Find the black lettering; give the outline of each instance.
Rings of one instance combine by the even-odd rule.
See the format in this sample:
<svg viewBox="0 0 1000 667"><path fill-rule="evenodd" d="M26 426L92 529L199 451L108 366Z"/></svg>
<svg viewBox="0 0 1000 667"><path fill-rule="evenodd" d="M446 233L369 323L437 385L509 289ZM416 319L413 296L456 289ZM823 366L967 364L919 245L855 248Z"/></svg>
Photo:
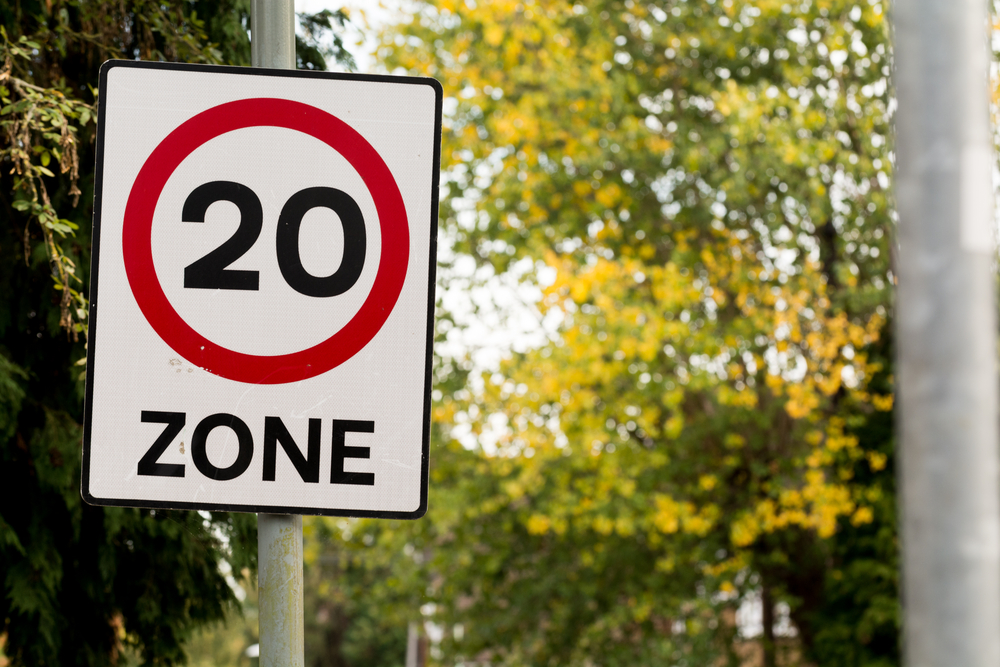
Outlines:
<svg viewBox="0 0 1000 667"><path fill-rule="evenodd" d="M331 480L331 484L374 485L374 473L344 472L344 462L346 458L370 459L370 447L345 446L345 432L374 433L374 421L333 420Z"/></svg>
<svg viewBox="0 0 1000 667"><path fill-rule="evenodd" d="M220 201L228 201L236 205L240 212L240 223L235 233L225 243L184 269L184 288L240 290L255 291L259 289L259 271L237 270L226 268L241 257L254 245L262 229L263 214L260 200L250 188L234 182L224 181L213 181L197 187L186 199L182 211L182 221L204 223L208 206Z"/></svg>
<svg viewBox="0 0 1000 667"><path fill-rule="evenodd" d="M184 477L185 464L170 464L158 463L158 459L181 431L187 418L184 413L148 411L141 411L141 423L161 423L167 425L149 449L138 462L137 474L147 476Z"/></svg>
<svg viewBox="0 0 1000 667"><path fill-rule="evenodd" d="M218 413L205 418L196 426L192 439L192 458L198 470L206 477L219 481L226 481L234 479L244 473L251 463L253 452L253 440L250 431L245 422L233 415L222 413ZM237 436L239 449L236 461L227 468L218 468L208 460L206 448L208 436L213 429L223 426L231 429Z"/></svg>
<svg viewBox="0 0 1000 667"><path fill-rule="evenodd" d="M277 446L279 442L304 483L319 483L319 474L321 435L321 419L308 419L308 435L307 454L305 458L280 418L276 417L265 417L264 428L263 473L263 481L275 481L276 456Z"/></svg>
<svg viewBox="0 0 1000 667"><path fill-rule="evenodd" d="M288 285L302 294L313 297L328 297L340 295L349 290L359 279L365 262L366 242L366 231L362 213L356 201L343 191L326 187L311 187L297 192L283 206L278 222L276 241L276 249L279 268ZM327 208L335 212L340 218L344 235L344 250L340 265L332 275L323 277L314 276L306 271L302 263L299 244L299 237L302 220L307 212L318 207Z"/></svg>

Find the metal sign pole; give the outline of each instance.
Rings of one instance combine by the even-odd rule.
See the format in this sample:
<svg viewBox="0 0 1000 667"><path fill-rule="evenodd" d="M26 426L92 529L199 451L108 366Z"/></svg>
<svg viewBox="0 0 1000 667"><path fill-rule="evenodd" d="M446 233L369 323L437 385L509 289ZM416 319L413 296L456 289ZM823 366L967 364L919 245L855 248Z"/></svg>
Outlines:
<svg viewBox="0 0 1000 667"><path fill-rule="evenodd" d="M304 667L303 560L302 531L302 517L297 515L258 514L258 590L260 667Z"/></svg>
<svg viewBox="0 0 1000 667"><path fill-rule="evenodd" d="M258 514L258 577L260 667L304 667L303 557L302 534L302 517L297 515ZM293 0L253 0L251 10L251 54L253 67L295 69L295 17Z"/></svg>
<svg viewBox="0 0 1000 667"><path fill-rule="evenodd" d="M995 318L992 172L994 167L988 111L988 13L986 0L899 0L894 5L897 112L897 195L899 215L899 282L897 306L899 406L905 663L908 667L994 667L1000 664L1000 514L998 486L997 334Z"/></svg>

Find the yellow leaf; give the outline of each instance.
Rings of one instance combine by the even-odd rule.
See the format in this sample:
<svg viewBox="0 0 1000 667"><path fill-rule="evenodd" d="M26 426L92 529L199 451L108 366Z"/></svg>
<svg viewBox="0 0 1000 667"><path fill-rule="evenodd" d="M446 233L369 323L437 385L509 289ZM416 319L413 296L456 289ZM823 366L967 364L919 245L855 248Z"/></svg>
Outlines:
<svg viewBox="0 0 1000 667"><path fill-rule="evenodd" d="M547 517L539 514L534 514L529 519L527 523L528 532L533 535L539 535L548 532L552 524L551 520Z"/></svg>

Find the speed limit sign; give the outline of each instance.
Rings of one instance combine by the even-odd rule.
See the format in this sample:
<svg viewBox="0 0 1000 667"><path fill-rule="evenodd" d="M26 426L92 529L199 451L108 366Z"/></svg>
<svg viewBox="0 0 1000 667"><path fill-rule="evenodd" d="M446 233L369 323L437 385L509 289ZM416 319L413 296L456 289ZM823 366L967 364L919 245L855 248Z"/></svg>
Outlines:
<svg viewBox="0 0 1000 667"><path fill-rule="evenodd" d="M101 70L82 492L88 502L104 505L415 518L426 512L433 315L442 92L434 79L112 61Z"/></svg>

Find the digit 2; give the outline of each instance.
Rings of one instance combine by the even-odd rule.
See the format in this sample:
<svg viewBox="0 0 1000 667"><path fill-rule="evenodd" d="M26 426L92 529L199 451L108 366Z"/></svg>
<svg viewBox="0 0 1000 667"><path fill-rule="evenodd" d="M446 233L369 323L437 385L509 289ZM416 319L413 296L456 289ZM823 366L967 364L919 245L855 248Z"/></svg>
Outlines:
<svg viewBox="0 0 1000 667"><path fill-rule="evenodd" d="M222 245L184 269L184 288L243 290L259 290L259 272L226 268L242 256L254 245L262 229L263 215L260 200L252 190L238 183L226 181L213 181L197 187L186 199L182 211L182 221L204 223L205 213L211 204L221 201L228 201L236 205L240 212L240 223L235 233Z"/></svg>

